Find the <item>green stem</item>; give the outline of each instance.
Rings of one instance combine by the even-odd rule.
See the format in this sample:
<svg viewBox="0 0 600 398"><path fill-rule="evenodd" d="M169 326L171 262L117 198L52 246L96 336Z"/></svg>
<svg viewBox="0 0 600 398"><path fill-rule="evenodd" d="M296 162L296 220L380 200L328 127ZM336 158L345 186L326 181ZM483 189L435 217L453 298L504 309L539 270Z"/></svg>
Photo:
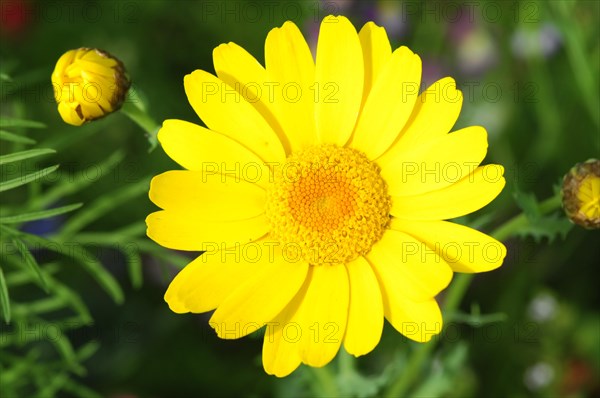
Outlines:
<svg viewBox="0 0 600 398"><path fill-rule="evenodd" d="M427 344L422 344L417 347L413 353L405 369L401 375L388 389L385 393L383 397L392 398L405 397L408 390L423 368L424 364L435 347L439 339L435 339ZM459 306L475 274L458 274L449 289L444 302L443 313L447 314L455 312ZM501 241L509 238L515 235L521 227L526 226L529 221L525 214L521 213L506 222L493 231L490 235ZM559 194L556 195L546 200L540 204L539 209L542 215L547 214L561 207L561 199Z"/></svg>
<svg viewBox="0 0 600 398"><path fill-rule="evenodd" d="M514 235L522 227L527 225L529 221L526 214L521 213L503 224L490 234L492 236L498 240L502 241ZM558 194L540 203L539 208L541 215L547 214L557 209L561 206L561 198Z"/></svg>
<svg viewBox="0 0 600 398"><path fill-rule="evenodd" d="M351 374L355 372L355 357L345 351L345 349L341 349L338 354L339 375Z"/></svg>
<svg viewBox="0 0 600 398"><path fill-rule="evenodd" d="M313 390L317 396L330 397L336 397L340 395L336 384L335 379L329 368L326 366L319 368L310 368L314 375L317 383L313 388Z"/></svg>
<svg viewBox="0 0 600 398"><path fill-rule="evenodd" d="M146 132L146 137L150 143L150 147L149 151L151 151L157 146L157 134L160 127L148 114L138 98L130 97L128 96L120 111L132 120Z"/></svg>

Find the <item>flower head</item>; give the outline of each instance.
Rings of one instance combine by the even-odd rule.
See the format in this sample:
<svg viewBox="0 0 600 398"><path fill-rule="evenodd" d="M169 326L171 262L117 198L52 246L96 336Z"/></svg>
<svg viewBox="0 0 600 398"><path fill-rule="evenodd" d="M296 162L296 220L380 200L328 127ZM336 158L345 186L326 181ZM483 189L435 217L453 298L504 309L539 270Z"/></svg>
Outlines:
<svg viewBox="0 0 600 398"><path fill-rule="evenodd" d="M184 78L184 87L191 105L207 127L179 120L166 120L157 137L166 153L186 170L169 171L153 178L149 196L162 210L147 216L147 235L163 246L176 249L206 251L175 276L164 297L172 310L178 313L215 311L209 323L221 338L240 338L266 325L262 360L267 373L285 377L302 363L321 367L333 359L342 344L354 356L368 354L379 342L385 317L403 336L424 343L441 331L442 318L435 296L448 285L454 272L481 272L500 267L507 250L500 242L478 231L445 220L471 213L491 202L504 187L503 168L497 165L479 166L487 152L487 133L482 127L470 127L448 134L459 115L463 97L451 78L443 78L421 93L421 59L405 46L392 51L385 29L369 22L358 33L347 18L328 16L321 23L315 61L304 38L294 23L287 22L267 34L264 66L236 43L222 44L213 53L216 76L198 69Z"/></svg>
<svg viewBox="0 0 600 398"><path fill-rule="evenodd" d="M585 162L576 164L564 177L562 190L563 206L567 215L572 222L588 229L600 228L600 160L595 159L591 159Z"/></svg>
<svg viewBox="0 0 600 398"><path fill-rule="evenodd" d="M59 58L51 77L54 88L54 93L60 115L66 123L77 126L82 124L105 116L110 113L120 109L130 86L130 82L122 62L108 53L98 49L81 48L74 50L69 50Z"/></svg>

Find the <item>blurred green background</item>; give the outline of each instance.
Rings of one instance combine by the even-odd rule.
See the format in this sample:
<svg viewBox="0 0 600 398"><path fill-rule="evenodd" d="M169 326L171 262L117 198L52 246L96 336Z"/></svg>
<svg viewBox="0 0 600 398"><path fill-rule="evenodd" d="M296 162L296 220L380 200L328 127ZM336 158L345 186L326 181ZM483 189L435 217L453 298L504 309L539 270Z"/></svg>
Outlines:
<svg viewBox="0 0 600 398"><path fill-rule="evenodd" d="M490 148L485 162L505 165L508 185L499 199L464 221L488 231L518 213L529 202L551 196L564 175L574 164L600 155L600 3L595 1L473 1L467 2L371 1L104 1L43 1L1 0L1 117L41 121L47 128L14 127L16 132L37 141L40 148L54 148L57 153L23 163L20 169L3 167L2 178L60 163L58 176L2 195L2 215L44 206L84 202L83 209L57 218L21 225L29 233L84 245L119 284L125 298L112 300L86 267L71 259L34 247L30 249L40 265L83 300L91 319L74 315L72 328L60 323L69 318L67 305L48 305L44 291L19 279L18 266L3 258L13 310L12 324L0 326L0 395L4 398L44 396L166 397L231 396L260 397L309 397L319 393L311 388L313 374L303 367L285 380L265 375L260 360L262 341L257 335L237 341L219 341L207 323L209 315L175 315L161 299L170 279L191 255L164 250L144 236L143 218L155 209L147 198L147 178L178 166L159 148L150 153L142 130L121 113L78 128L63 124L56 110L49 78L57 59L67 50L80 47L99 47L122 59L130 74L135 92L143 98L156 122L171 118L200 122L185 98L183 76L198 68L213 72L212 49L223 42L235 42L263 61L263 45L268 31L291 18L314 46L320 20L330 13L347 15L358 29L369 20L386 27L394 48L405 44L422 57L426 84L445 76L454 76L466 99L456 128L477 124L488 128ZM510 252L504 266L494 272L477 276L461 306L461 314L445 314L446 322L454 322L411 390L411 395L434 397L600 397L600 267L600 232L571 227L556 217L506 242ZM347 396L377 394L381 386L397 378L415 345L386 325L382 341L374 352L357 360L363 378L355 375L347 380ZM50 204L42 198L56 185L63 187ZM1 141L3 155L23 144ZM75 355L55 340L68 339ZM92 208L75 223L70 217ZM77 349L89 347L89 357ZM37 308L26 304L41 301Z"/></svg>

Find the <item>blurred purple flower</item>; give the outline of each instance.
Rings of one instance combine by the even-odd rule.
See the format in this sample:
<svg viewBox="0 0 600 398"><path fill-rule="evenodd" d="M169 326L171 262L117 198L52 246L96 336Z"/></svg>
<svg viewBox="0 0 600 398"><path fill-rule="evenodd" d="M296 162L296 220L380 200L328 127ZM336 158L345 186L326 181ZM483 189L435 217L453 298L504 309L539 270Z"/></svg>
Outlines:
<svg viewBox="0 0 600 398"><path fill-rule="evenodd" d="M511 38L511 48L514 55L523 59L535 57L540 57L547 58L557 52L561 45L562 39L560 32L552 23L545 23L538 28L520 27L516 29Z"/></svg>
<svg viewBox="0 0 600 398"><path fill-rule="evenodd" d="M496 64L498 57L497 49L499 46L495 43L489 32L481 28L477 28L472 30L460 40L457 49L458 65L462 72L468 75L474 75L483 73Z"/></svg>

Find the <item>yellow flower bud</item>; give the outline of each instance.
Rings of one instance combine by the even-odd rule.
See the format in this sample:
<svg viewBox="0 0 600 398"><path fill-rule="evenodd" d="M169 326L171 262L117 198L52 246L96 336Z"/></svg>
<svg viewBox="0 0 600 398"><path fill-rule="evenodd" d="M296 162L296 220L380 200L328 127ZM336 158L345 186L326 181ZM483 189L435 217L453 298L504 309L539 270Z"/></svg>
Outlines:
<svg viewBox="0 0 600 398"><path fill-rule="evenodd" d="M600 228L600 160L595 159L591 159L583 163L578 163L564 176L562 193L563 197L563 206L567 215L571 221L585 228L591 229Z"/></svg>
<svg viewBox="0 0 600 398"><path fill-rule="evenodd" d="M85 122L94 120L120 109L130 86L130 82L122 62L108 53L98 49L80 48L75 50L71 50L62 55L56 65L51 77L59 112L62 118L66 123L77 126Z"/></svg>

